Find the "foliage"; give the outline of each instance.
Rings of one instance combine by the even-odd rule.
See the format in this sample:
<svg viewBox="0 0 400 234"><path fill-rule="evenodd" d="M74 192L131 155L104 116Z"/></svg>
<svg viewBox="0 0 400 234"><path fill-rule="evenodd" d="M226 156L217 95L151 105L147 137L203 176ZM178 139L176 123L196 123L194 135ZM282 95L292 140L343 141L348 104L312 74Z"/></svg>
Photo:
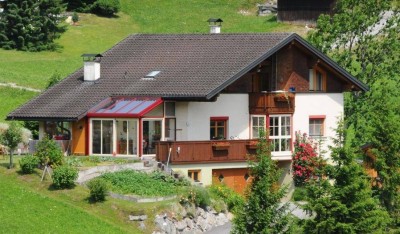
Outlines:
<svg viewBox="0 0 400 234"><path fill-rule="evenodd" d="M72 19L72 21L75 25L79 20L79 14L78 16L77 12L73 12Z"/></svg>
<svg viewBox="0 0 400 234"><path fill-rule="evenodd" d="M67 29L59 24L61 20L60 15L64 10L60 0L9 0L0 19L0 47L7 49L13 49L30 51L55 50L57 47L53 40L57 39Z"/></svg>
<svg viewBox="0 0 400 234"><path fill-rule="evenodd" d="M294 150L292 162L293 178L296 186L301 186L311 178L314 174L315 167L318 165L319 161L316 148L318 146L311 140L313 139L308 138L306 132L302 135L300 132L296 132L296 137L294 143Z"/></svg>
<svg viewBox="0 0 400 234"><path fill-rule="evenodd" d="M307 191L305 187L296 187L293 193L292 197L293 201L305 201L307 196Z"/></svg>
<svg viewBox="0 0 400 234"><path fill-rule="evenodd" d="M4 145L9 148L10 158L9 168L13 168L13 154L14 150L18 147L18 144L22 142L22 129L19 123L15 121L12 121L9 126L0 136L0 143Z"/></svg>
<svg viewBox="0 0 400 234"><path fill-rule="evenodd" d="M267 140L265 133L261 130L255 161L249 161L250 172L253 179L248 191L246 203L238 211L233 221L233 228L232 233L280 233L286 231L290 232L290 219L287 204L281 204L281 200L285 195L287 186L278 187L277 184L280 176L280 172L277 167L276 162L271 159L271 147Z"/></svg>
<svg viewBox="0 0 400 234"><path fill-rule="evenodd" d="M23 124L24 128L28 129L30 131L32 135L32 139L38 139L39 137L39 122L37 121L24 121Z"/></svg>
<svg viewBox="0 0 400 234"><path fill-rule="evenodd" d="M244 205L245 202L244 197L234 191L234 190L223 184L215 184L217 185L212 185L208 188L211 195L223 200L227 204L229 211L236 213L237 210Z"/></svg>
<svg viewBox="0 0 400 234"><path fill-rule="evenodd" d="M186 193L181 196L179 201L181 205L185 206L189 206L193 204L198 207L204 208L204 209L208 206L210 206L211 202L210 196L208 192L205 188L198 186L193 186L188 189Z"/></svg>
<svg viewBox="0 0 400 234"><path fill-rule="evenodd" d="M92 12L99 15L104 16L110 17L119 12L120 8L120 5L119 0L98 0L93 4L92 8Z"/></svg>
<svg viewBox="0 0 400 234"><path fill-rule="evenodd" d="M342 121L339 121L336 136L333 140L334 145L330 147L333 165L325 165L321 164L320 170L316 170L318 177L311 178L307 186L307 201L306 210L314 215L316 218L305 220L304 229L306 233L379 233L384 232L390 220L388 213L379 205L379 201L373 197L372 191L369 182L362 167L355 160L355 156L351 150L344 145L345 141L345 129Z"/></svg>
<svg viewBox="0 0 400 234"><path fill-rule="evenodd" d="M53 184L56 188L61 188L61 189L65 188L69 188L73 187L78 176L78 170L75 168L70 166L64 165L62 166L58 166L58 167L54 169L52 176Z"/></svg>
<svg viewBox="0 0 400 234"><path fill-rule="evenodd" d="M63 153L60 147L53 139L49 139L48 137L45 137L37 144L36 149L35 155L39 158L40 162L43 166L48 165L54 167L56 167L63 164Z"/></svg>
<svg viewBox="0 0 400 234"><path fill-rule="evenodd" d="M31 155L27 155L19 160L19 163L22 173L26 174L30 174L34 172L34 169L38 167L39 161L40 160L36 157Z"/></svg>
<svg viewBox="0 0 400 234"><path fill-rule="evenodd" d="M54 72L52 76L49 78L48 83L46 87L46 89L48 89L61 81L62 79L61 75L57 71L55 72Z"/></svg>
<svg viewBox="0 0 400 234"><path fill-rule="evenodd" d="M90 191L90 194L89 199L94 202L100 202L105 200L106 196L108 193L108 185L106 181L104 179L100 178L96 178L91 180L87 183L87 185Z"/></svg>
<svg viewBox="0 0 400 234"><path fill-rule="evenodd" d="M372 143L377 159L376 167L380 179L384 181L382 186L376 189L382 202L390 213L396 225L400 223L399 218L400 206L399 202L400 177L398 169L400 165L399 131L399 113L400 93L398 89L400 78L400 42L399 38L400 24L400 15L398 9L394 9L393 1L387 0L339 0L337 4L337 14L330 16L324 15L319 18L316 29L310 36L310 41L324 52L332 56L339 64L365 83L369 85L371 91L363 93L356 93L346 96L345 103L345 109L348 125L354 129L355 136L352 142L353 147L358 147L366 143ZM381 25L381 29L377 30L376 25ZM382 20L384 16L388 16L388 20Z"/></svg>
<svg viewBox="0 0 400 234"><path fill-rule="evenodd" d="M125 170L112 173L106 173L100 176L111 184L110 190L116 192L124 194L133 194L141 196L165 196L172 195L177 193L179 188L173 180L160 178L153 173L138 172L133 170Z"/></svg>
<svg viewBox="0 0 400 234"><path fill-rule="evenodd" d="M63 0L63 2L67 4L67 10L70 11L75 11L85 13L91 12L90 11L92 7L92 6L96 0Z"/></svg>

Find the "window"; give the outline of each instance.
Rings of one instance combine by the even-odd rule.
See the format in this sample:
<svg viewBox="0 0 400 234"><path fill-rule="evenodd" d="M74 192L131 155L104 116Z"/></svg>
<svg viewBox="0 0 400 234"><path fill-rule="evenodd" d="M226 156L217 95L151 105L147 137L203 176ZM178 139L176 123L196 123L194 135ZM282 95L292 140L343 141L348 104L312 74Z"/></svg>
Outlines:
<svg viewBox="0 0 400 234"><path fill-rule="evenodd" d="M165 102L165 116L168 117L175 117L175 102Z"/></svg>
<svg viewBox="0 0 400 234"><path fill-rule="evenodd" d="M318 69L310 69L309 72L309 90L312 91L324 91L325 89L326 75L322 70Z"/></svg>
<svg viewBox="0 0 400 234"><path fill-rule="evenodd" d="M291 147L291 117L288 115L282 115L278 116L270 116L269 126L270 136L269 136L273 145L273 150L271 151L277 152L281 152L290 151Z"/></svg>
<svg viewBox="0 0 400 234"><path fill-rule="evenodd" d="M309 135L312 137L323 137L324 135L324 118L322 117L310 117L309 122Z"/></svg>
<svg viewBox="0 0 400 234"><path fill-rule="evenodd" d="M200 180L201 170L188 170L188 177L194 181L195 182L200 182Z"/></svg>
<svg viewBox="0 0 400 234"><path fill-rule="evenodd" d="M226 139L227 137L227 125L228 117L211 117L210 120L210 139L213 140L219 140Z"/></svg>
<svg viewBox="0 0 400 234"><path fill-rule="evenodd" d="M252 115L251 118L251 138L255 139L259 138L260 129L265 131L265 116L261 115Z"/></svg>

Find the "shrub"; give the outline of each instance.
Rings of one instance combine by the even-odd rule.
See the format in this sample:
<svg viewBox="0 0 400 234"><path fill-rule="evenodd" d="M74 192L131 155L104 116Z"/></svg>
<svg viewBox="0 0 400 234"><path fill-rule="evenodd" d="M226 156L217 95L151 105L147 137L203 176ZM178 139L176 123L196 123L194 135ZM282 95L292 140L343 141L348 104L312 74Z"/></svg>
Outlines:
<svg viewBox="0 0 400 234"><path fill-rule="evenodd" d="M37 144L37 147L35 155L39 158L41 164L44 165L54 166L58 166L63 164L63 153L60 147L54 140L50 139L46 136L44 139Z"/></svg>
<svg viewBox="0 0 400 234"><path fill-rule="evenodd" d="M57 188L69 188L73 187L74 183L78 176L78 170L75 168L69 166L63 165L65 166L60 166L54 169L52 176L54 186Z"/></svg>
<svg viewBox="0 0 400 234"><path fill-rule="evenodd" d="M72 16L72 22L75 24L79 21L79 17L77 13L75 11Z"/></svg>
<svg viewBox="0 0 400 234"><path fill-rule="evenodd" d="M296 187L292 196L292 199L295 201L305 201L307 197L307 190L303 187Z"/></svg>
<svg viewBox="0 0 400 234"><path fill-rule="evenodd" d="M205 188L199 186L196 186L192 187L188 190L186 195L181 196L179 203L183 205L183 206L187 206L191 204L193 204L198 207L207 208L205 207L210 206L211 202L210 196L208 192Z"/></svg>
<svg viewBox="0 0 400 234"><path fill-rule="evenodd" d="M38 167L39 162L39 158L36 157L31 155L29 155L24 157L19 161L19 162L22 173L26 174L30 174L34 172L34 169Z"/></svg>
<svg viewBox="0 0 400 234"><path fill-rule="evenodd" d="M213 185L209 187L210 194L218 198L224 200L227 205L229 210L231 211L235 211L236 209L244 204L244 198L233 190L225 185L221 184L222 185Z"/></svg>
<svg viewBox="0 0 400 234"><path fill-rule="evenodd" d="M104 179L100 178L96 178L91 180L90 180L87 185L90 191L90 194L89 199L94 202L103 201L104 201L106 196L108 193L108 185L106 181Z"/></svg>
<svg viewBox="0 0 400 234"><path fill-rule="evenodd" d="M292 165L294 182L296 186L300 186L306 183L314 174L316 168L318 164L318 159L316 149L316 144L312 140L308 138L306 134L301 135L298 131L296 137L294 144L293 163Z"/></svg>
<svg viewBox="0 0 400 234"><path fill-rule="evenodd" d="M100 15L109 17L112 16L119 11L120 7L120 5L119 0L97 0L92 7L92 8L93 13Z"/></svg>

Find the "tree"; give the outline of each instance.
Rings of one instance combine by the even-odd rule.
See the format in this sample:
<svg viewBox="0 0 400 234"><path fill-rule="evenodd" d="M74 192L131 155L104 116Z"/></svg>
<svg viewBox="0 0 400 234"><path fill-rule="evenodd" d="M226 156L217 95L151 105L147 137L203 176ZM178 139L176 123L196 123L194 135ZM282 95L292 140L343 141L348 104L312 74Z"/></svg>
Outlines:
<svg viewBox="0 0 400 234"><path fill-rule="evenodd" d="M379 201L373 197L371 186L367 178L361 165L356 162L355 156L349 148L345 147L345 140L346 132L344 126L343 121L339 121L336 137L333 141L334 145L330 147L333 165L328 165L320 164L321 166L317 171L318 178L311 178L307 186L307 192L308 192L306 209L309 213L314 215L314 218L305 220L305 224L304 229L306 233L376 233L384 232L390 221L388 213L379 205Z"/></svg>
<svg viewBox="0 0 400 234"><path fill-rule="evenodd" d="M280 176L280 172L277 167L276 162L271 159L271 147L268 142L264 132L260 132L260 138L256 155L254 161L249 159L249 168L252 179L247 195L247 199L244 205L237 209L237 213L233 221L234 226L233 227L232 233L279 233L289 231L290 227L290 218L287 205L281 203L281 199L285 196L287 186L279 187L277 183Z"/></svg>
<svg viewBox="0 0 400 234"><path fill-rule="evenodd" d="M376 167L382 186L375 188L381 201L390 213L396 225L399 225L400 205L400 196L398 192L400 188L400 148L399 123L400 109L398 103L400 103L400 93L398 89L400 80L400 42L399 38L400 28L400 17L398 5L389 0L337 0L336 14L332 16L324 15L318 19L316 30L310 34L309 39L318 48L327 53L343 67L370 86L370 91L363 93L354 93L345 96L345 110L347 125L352 127L355 131L354 138L352 142L352 147L359 147L366 143L372 143L377 159Z"/></svg>
<svg viewBox="0 0 400 234"><path fill-rule="evenodd" d="M60 0L9 0L0 19L0 47L7 49L14 49L32 51L49 50L53 50L57 48L54 40L60 37L61 34L66 30L66 26L60 25L62 19L61 14L64 10Z"/></svg>
<svg viewBox="0 0 400 234"><path fill-rule="evenodd" d="M13 166L13 154L14 150L18 147L18 144L22 142L22 129L18 123L14 121L12 122L11 122L7 130L1 135L0 139L2 144L8 147L10 152L10 161L9 168L11 169Z"/></svg>

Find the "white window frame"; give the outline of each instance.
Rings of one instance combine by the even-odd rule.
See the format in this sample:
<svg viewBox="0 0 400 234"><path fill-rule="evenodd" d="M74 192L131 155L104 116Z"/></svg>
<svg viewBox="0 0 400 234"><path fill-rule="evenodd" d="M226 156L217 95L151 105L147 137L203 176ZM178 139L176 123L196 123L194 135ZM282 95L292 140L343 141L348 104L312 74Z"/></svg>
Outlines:
<svg viewBox="0 0 400 234"><path fill-rule="evenodd" d="M113 121L113 150L115 153L116 145L116 120L113 118L90 118L89 129L89 155L93 155L93 122L94 120L107 121ZM108 156L112 156L114 154L97 154L96 152L96 155ZM102 131L103 126L101 124L101 133ZM103 147L102 142L101 140L101 148Z"/></svg>
<svg viewBox="0 0 400 234"><path fill-rule="evenodd" d="M257 139L259 138L259 134L260 128L263 128L264 131L266 131L266 123L267 119L265 115L250 115L250 135L251 139ZM256 118L263 118L264 120L264 125L262 126L257 125L256 127L254 124L253 120L254 116ZM254 136L255 133L253 129L255 127L258 129L257 136ZM259 120L258 121L259 123Z"/></svg>
<svg viewBox="0 0 400 234"><path fill-rule="evenodd" d="M275 147L273 147L272 151L272 155L275 156L287 156L288 154L291 155L292 133L292 120L291 115L287 114L283 114L283 115L269 115L268 126L270 132L270 119L273 118L278 118L278 134L277 136L273 136L269 135L269 139L271 140L280 139L289 139L289 150L282 151L281 149L281 145L279 145L279 149L278 151L274 151ZM287 135L281 135L282 131L282 118L284 117L288 117L290 122L290 127L289 134Z"/></svg>

